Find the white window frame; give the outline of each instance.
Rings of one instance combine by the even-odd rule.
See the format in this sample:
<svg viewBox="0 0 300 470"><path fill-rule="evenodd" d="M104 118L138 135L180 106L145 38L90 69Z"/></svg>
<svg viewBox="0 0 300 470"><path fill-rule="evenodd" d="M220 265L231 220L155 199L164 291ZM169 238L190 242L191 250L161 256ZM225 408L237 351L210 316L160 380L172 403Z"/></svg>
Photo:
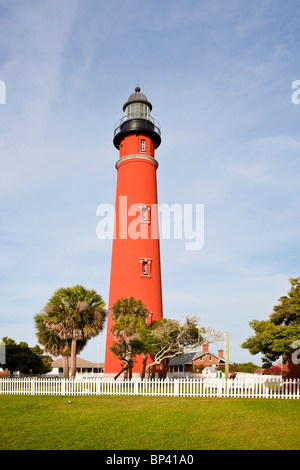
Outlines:
<svg viewBox="0 0 300 470"><path fill-rule="evenodd" d="M141 139L140 144L140 151L143 153L147 152L146 151L146 141L145 139Z"/></svg>
<svg viewBox="0 0 300 470"><path fill-rule="evenodd" d="M140 275L142 277L152 278L151 277L151 271L152 259L148 258L140 258L140 260L142 272ZM144 271L144 267L146 266L146 271Z"/></svg>

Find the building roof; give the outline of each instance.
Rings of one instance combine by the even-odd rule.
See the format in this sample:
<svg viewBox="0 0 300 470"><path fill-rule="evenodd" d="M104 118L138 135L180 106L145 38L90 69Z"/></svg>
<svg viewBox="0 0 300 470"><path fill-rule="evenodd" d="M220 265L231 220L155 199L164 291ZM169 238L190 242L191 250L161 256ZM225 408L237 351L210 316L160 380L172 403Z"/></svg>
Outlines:
<svg viewBox="0 0 300 470"><path fill-rule="evenodd" d="M169 364L169 366L179 365L188 364L192 364L193 360L194 357L196 353L195 352L193 353L189 353L183 354L179 356L176 356L170 359Z"/></svg>
<svg viewBox="0 0 300 470"><path fill-rule="evenodd" d="M183 354L179 356L176 356L170 359L169 364L169 366L182 365L191 364L197 359L202 356L207 355L211 355L219 359L220 361L225 363L225 359L212 352L208 351L202 351L200 352L196 352Z"/></svg>
<svg viewBox="0 0 300 470"><path fill-rule="evenodd" d="M76 360L76 367L79 368L102 368L104 367L104 363L97 363L91 362L79 357L77 357ZM63 367L63 362L62 358L60 358L52 362L52 368L58 368ZM70 367L70 358L68 358L68 361Z"/></svg>
<svg viewBox="0 0 300 470"><path fill-rule="evenodd" d="M148 100L145 94L141 93L141 91L140 87L136 87L135 90L135 92L130 95L127 102L124 104L123 109L125 112L126 107L130 104L134 102L141 102L146 104L150 109L150 111L152 110L152 106L150 102Z"/></svg>

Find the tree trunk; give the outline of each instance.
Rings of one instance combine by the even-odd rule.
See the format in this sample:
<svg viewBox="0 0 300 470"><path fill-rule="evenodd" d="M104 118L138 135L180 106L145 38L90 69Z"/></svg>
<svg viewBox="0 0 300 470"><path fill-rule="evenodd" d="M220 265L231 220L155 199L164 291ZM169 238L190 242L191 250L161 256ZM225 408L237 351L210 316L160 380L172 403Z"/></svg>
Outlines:
<svg viewBox="0 0 300 470"><path fill-rule="evenodd" d="M150 377L150 369L152 365L153 364L148 364L146 367L146 378L149 379Z"/></svg>
<svg viewBox="0 0 300 470"><path fill-rule="evenodd" d="M124 373L124 379L127 379L128 377L128 370L130 367L130 360L126 358L126 356L121 359L127 364L121 369L121 370L114 378L115 380L120 376L123 371Z"/></svg>
<svg viewBox="0 0 300 470"><path fill-rule="evenodd" d="M63 378L65 379L69 379L69 368L68 355L65 353L64 352L62 356L63 366Z"/></svg>
<svg viewBox="0 0 300 470"><path fill-rule="evenodd" d="M141 379L143 380L145 378L146 370L148 355L148 353L147 353L143 355L143 366Z"/></svg>
<svg viewBox="0 0 300 470"><path fill-rule="evenodd" d="M146 369L146 373L147 379L149 379L151 375L151 378L155 378L156 365L159 363L155 362L155 361L147 365Z"/></svg>
<svg viewBox="0 0 300 470"><path fill-rule="evenodd" d="M131 357L129 360L129 374L128 379L131 380L132 380L132 375L133 365L133 361Z"/></svg>
<svg viewBox="0 0 300 470"><path fill-rule="evenodd" d="M71 349L71 379L74 380L76 375L76 356L77 342L76 338L72 338Z"/></svg>
<svg viewBox="0 0 300 470"><path fill-rule="evenodd" d="M159 363L159 376L158 374L159 379L162 379L163 377L163 361Z"/></svg>
<svg viewBox="0 0 300 470"><path fill-rule="evenodd" d="M122 373L123 372L127 370L129 366L128 365L128 364L122 368L117 374L114 378L115 381Z"/></svg>

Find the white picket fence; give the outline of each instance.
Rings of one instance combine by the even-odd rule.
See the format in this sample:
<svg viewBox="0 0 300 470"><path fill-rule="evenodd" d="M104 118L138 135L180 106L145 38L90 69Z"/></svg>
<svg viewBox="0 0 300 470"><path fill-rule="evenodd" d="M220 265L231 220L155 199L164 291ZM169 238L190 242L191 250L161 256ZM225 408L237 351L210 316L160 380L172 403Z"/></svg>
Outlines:
<svg viewBox="0 0 300 470"><path fill-rule="evenodd" d="M267 398L300 399L300 379L283 381L277 378L265 380L261 377L254 377L250 379L238 379L230 380L210 378L196 379L153 379L147 380L135 379L130 381L122 379L94 378L82 380L70 380L59 378L0 378L0 394L19 395L60 395L64 396L87 395L163 396L174 397L223 397L246 398Z"/></svg>

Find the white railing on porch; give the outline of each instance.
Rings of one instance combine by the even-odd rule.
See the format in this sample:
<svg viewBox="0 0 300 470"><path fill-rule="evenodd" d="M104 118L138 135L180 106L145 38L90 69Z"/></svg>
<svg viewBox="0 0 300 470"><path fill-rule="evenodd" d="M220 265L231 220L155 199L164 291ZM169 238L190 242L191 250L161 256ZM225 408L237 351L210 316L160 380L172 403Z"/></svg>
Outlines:
<svg viewBox="0 0 300 470"><path fill-rule="evenodd" d="M275 378L264 381L259 377L248 379L239 380L211 379L148 379L135 379L130 381L122 379L92 378L84 380L70 380L58 378L0 378L0 394L31 395L124 395L186 397L223 397L246 398L279 398L300 399L300 379L282 381Z"/></svg>

